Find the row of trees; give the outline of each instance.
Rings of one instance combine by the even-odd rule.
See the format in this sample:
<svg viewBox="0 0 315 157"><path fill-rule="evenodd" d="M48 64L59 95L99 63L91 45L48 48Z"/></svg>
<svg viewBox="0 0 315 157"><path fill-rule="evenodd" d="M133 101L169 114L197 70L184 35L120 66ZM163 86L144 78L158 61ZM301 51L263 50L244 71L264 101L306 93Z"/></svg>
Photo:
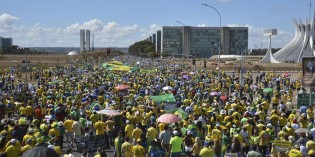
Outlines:
<svg viewBox="0 0 315 157"><path fill-rule="evenodd" d="M129 53L133 55L142 56L147 56L154 57L152 56L156 55L155 50L155 44L149 41L145 40L141 41L135 43L129 47Z"/></svg>

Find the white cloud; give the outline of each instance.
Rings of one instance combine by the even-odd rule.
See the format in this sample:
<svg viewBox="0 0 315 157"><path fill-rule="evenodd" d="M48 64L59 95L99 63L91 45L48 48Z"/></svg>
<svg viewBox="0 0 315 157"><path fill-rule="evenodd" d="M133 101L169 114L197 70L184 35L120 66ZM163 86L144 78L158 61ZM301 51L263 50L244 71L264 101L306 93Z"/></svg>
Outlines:
<svg viewBox="0 0 315 157"><path fill-rule="evenodd" d="M4 13L0 15L0 29L11 29L12 27L13 22L19 19L19 18L16 17L6 13Z"/></svg>
<svg viewBox="0 0 315 157"><path fill-rule="evenodd" d="M207 25L205 24L198 24L197 27L207 27Z"/></svg>
<svg viewBox="0 0 315 157"><path fill-rule="evenodd" d="M151 26L150 24L150 33L156 33L157 31L162 29L162 27L156 24L152 24Z"/></svg>
<svg viewBox="0 0 315 157"><path fill-rule="evenodd" d="M267 48L269 44L269 38L266 36L264 36L264 30L268 29L270 28L261 28L263 27L257 28L250 25L244 25L230 24L227 26L232 27L248 27L249 29L249 35L248 44L249 48L261 48L261 45L263 48ZM295 35L290 32L286 32L282 30L278 30L278 34L274 36L272 36L272 48L282 48L292 40L294 36Z"/></svg>

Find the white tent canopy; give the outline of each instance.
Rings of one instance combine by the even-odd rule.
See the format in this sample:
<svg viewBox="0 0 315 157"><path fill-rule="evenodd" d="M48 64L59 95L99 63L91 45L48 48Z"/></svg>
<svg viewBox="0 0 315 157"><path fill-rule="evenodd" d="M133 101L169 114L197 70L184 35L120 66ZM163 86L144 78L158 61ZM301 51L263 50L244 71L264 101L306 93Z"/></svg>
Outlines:
<svg viewBox="0 0 315 157"><path fill-rule="evenodd" d="M220 59L239 59L243 57L240 55L221 55L220 54ZM211 59L218 59L219 57L218 55L215 55L210 58Z"/></svg>
<svg viewBox="0 0 315 157"><path fill-rule="evenodd" d="M79 55L79 53L75 51L72 51L70 52L66 55L72 56Z"/></svg>

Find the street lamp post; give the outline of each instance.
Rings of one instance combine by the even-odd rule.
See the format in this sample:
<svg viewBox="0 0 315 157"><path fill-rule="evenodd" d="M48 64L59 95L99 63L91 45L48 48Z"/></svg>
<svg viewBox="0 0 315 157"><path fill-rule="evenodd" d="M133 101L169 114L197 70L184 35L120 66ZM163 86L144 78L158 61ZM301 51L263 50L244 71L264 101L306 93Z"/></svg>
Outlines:
<svg viewBox="0 0 315 157"><path fill-rule="evenodd" d="M176 22L184 26L185 26L185 24L179 21L174 21Z"/></svg>
<svg viewBox="0 0 315 157"><path fill-rule="evenodd" d="M218 67L220 70L220 62L221 48L221 16L218 10L214 7L207 4L202 3L201 5L214 9L217 13L219 17L220 23L220 30L219 45L218 47L219 51L219 60Z"/></svg>

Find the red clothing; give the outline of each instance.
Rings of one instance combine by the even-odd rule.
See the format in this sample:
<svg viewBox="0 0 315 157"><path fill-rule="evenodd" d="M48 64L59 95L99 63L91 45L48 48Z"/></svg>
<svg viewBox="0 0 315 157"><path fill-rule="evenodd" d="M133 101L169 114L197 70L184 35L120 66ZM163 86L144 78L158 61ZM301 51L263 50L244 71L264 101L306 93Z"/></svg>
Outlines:
<svg viewBox="0 0 315 157"><path fill-rule="evenodd" d="M37 119L41 119L43 117L42 112L40 108L36 108L38 109L35 109L35 115Z"/></svg>

